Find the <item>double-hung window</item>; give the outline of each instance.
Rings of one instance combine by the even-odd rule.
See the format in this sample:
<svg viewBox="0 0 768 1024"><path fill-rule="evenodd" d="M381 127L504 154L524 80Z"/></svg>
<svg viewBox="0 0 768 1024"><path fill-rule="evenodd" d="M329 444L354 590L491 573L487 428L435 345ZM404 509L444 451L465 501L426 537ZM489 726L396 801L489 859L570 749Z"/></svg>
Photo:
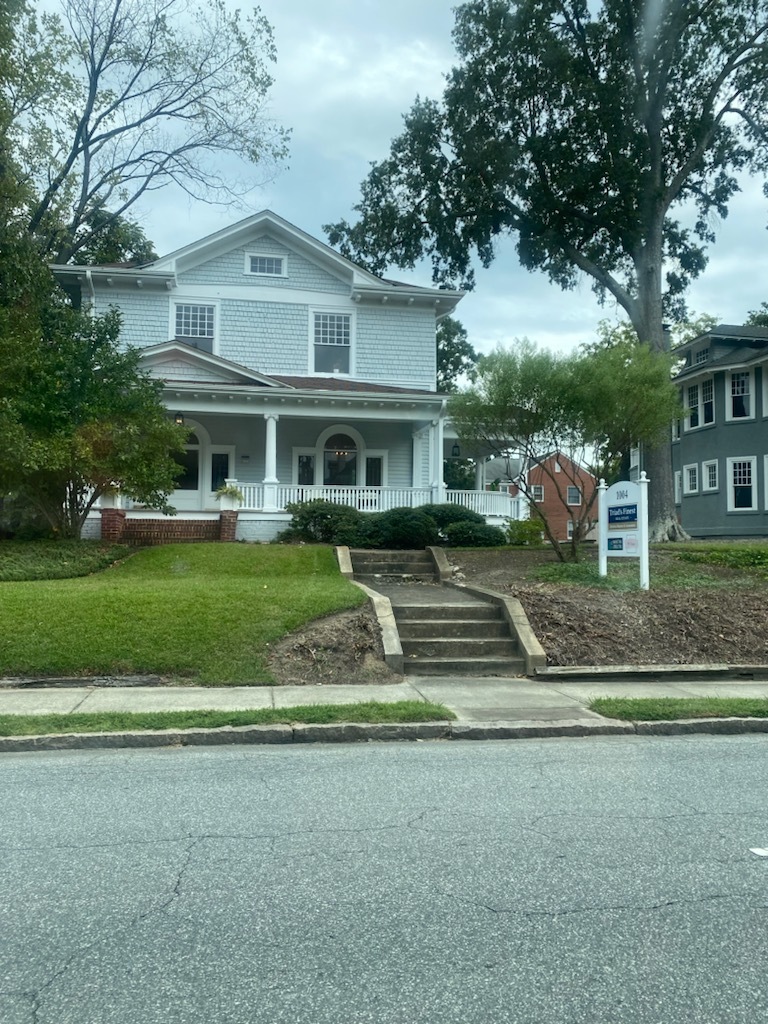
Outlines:
<svg viewBox="0 0 768 1024"><path fill-rule="evenodd" d="M698 493L699 487L699 475L698 464L691 464L683 467L683 493L687 495Z"/></svg>
<svg viewBox="0 0 768 1024"><path fill-rule="evenodd" d="M689 410L686 422L686 429L694 429L701 426L714 423L714 388L712 379L708 379L699 384L688 385L686 396Z"/></svg>
<svg viewBox="0 0 768 1024"><path fill-rule="evenodd" d="M579 487L575 486L567 486L566 504L570 506L577 506L581 504L581 491Z"/></svg>
<svg viewBox="0 0 768 1024"><path fill-rule="evenodd" d="M757 511L756 460L754 456L744 458L731 458L727 459L728 473L728 511Z"/></svg>
<svg viewBox="0 0 768 1024"><path fill-rule="evenodd" d="M351 356L352 314L321 312L315 312L313 322L313 355L314 361L313 372L323 374L327 373L350 374Z"/></svg>
<svg viewBox="0 0 768 1024"><path fill-rule="evenodd" d="M716 491L719 487L719 483L718 464L717 460L707 461L702 463L702 479L701 483L702 491Z"/></svg>
<svg viewBox="0 0 768 1024"><path fill-rule="evenodd" d="M530 486L530 497L533 502L542 502L544 499L544 486L542 485L535 484Z"/></svg>
<svg viewBox="0 0 768 1024"><path fill-rule="evenodd" d="M187 303L176 303L175 308L175 337L193 346L209 353L213 353L215 332L215 305L210 305Z"/></svg>
<svg viewBox="0 0 768 1024"><path fill-rule="evenodd" d="M730 388L727 397L729 414L727 418L733 420L751 418L753 414L752 405L752 374L748 371L734 371L729 374Z"/></svg>

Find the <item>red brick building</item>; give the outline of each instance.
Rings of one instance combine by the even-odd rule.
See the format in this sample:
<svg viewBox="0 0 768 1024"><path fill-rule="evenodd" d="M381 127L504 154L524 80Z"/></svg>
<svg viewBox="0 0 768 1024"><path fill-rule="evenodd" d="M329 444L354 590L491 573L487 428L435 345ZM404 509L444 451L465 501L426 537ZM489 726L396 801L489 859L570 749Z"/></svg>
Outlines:
<svg viewBox="0 0 768 1024"><path fill-rule="evenodd" d="M547 520L554 536L559 541L570 541L575 524L587 515L588 504L592 503L585 526L587 533L597 524L597 501L595 495L598 481L590 472L562 453L554 453L530 465L527 472L527 489L529 497ZM519 488L510 486L510 494L521 493Z"/></svg>

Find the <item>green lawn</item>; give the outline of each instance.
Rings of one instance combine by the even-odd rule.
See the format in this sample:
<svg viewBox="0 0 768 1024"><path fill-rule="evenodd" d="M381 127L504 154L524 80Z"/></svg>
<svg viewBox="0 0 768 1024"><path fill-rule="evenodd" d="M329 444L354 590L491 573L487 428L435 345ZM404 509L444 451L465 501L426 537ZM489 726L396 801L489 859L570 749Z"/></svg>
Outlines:
<svg viewBox="0 0 768 1024"><path fill-rule="evenodd" d="M454 719L455 715L443 705L417 701L386 703L372 701L348 705L320 705L275 709L260 709L236 711L198 710L143 713L114 712L35 715L0 715L0 736L9 736L174 729L215 728L261 724L391 723L445 721Z"/></svg>
<svg viewBox="0 0 768 1024"><path fill-rule="evenodd" d="M748 717L768 718L768 698L717 698L713 697L691 698L619 698L607 697L594 699L589 705L589 709L606 717L631 721L659 721L692 718Z"/></svg>
<svg viewBox="0 0 768 1024"><path fill-rule="evenodd" d="M144 549L106 570L82 578L0 583L0 675L155 674L193 679L203 683L272 683L267 667L268 645L313 619L361 605L366 599L362 593L339 574L332 548L324 546L185 544ZM0 563L5 542L0 543Z"/></svg>

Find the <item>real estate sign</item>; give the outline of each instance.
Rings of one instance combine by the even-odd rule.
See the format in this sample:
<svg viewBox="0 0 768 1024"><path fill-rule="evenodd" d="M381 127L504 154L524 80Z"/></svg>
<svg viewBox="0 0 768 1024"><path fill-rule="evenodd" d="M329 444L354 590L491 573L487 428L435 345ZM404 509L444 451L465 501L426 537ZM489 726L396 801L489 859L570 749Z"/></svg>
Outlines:
<svg viewBox="0 0 768 1024"><path fill-rule="evenodd" d="M602 479L598 487L599 505L599 571L601 576L607 576L607 561L608 557L636 558L640 559L640 582L643 589L649 589L649 563L647 494L648 480L642 472L639 482L621 481L608 488Z"/></svg>

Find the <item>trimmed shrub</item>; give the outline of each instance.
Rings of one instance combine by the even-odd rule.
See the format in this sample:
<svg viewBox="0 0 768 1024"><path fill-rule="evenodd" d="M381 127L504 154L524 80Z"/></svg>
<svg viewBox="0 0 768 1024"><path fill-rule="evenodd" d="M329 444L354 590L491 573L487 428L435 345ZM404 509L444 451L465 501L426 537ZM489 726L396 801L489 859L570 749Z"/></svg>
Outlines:
<svg viewBox="0 0 768 1024"><path fill-rule="evenodd" d="M419 508L399 507L368 517L362 527L361 540L368 534L364 546L369 547L400 549L419 549L439 543L439 534L436 522Z"/></svg>
<svg viewBox="0 0 768 1024"><path fill-rule="evenodd" d="M455 503L441 503L422 506L418 510L432 518L442 533L448 525L458 522L466 522L484 524L485 520L481 514Z"/></svg>
<svg viewBox="0 0 768 1024"><path fill-rule="evenodd" d="M293 515L289 531L284 531L293 541L297 538L312 542L354 546L357 542L357 532L365 515L350 506L338 504L320 499L289 504L285 508Z"/></svg>
<svg viewBox="0 0 768 1024"><path fill-rule="evenodd" d="M507 543L514 546L538 545L542 543L542 528L541 521L537 519L529 519L527 520L511 520L507 523L506 530Z"/></svg>
<svg viewBox="0 0 768 1024"><path fill-rule="evenodd" d="M506 538L503 530L497 527L473 522L457 522L447 526L444 531L451 546L460 547L494 547L506 545Z"/></svg>

